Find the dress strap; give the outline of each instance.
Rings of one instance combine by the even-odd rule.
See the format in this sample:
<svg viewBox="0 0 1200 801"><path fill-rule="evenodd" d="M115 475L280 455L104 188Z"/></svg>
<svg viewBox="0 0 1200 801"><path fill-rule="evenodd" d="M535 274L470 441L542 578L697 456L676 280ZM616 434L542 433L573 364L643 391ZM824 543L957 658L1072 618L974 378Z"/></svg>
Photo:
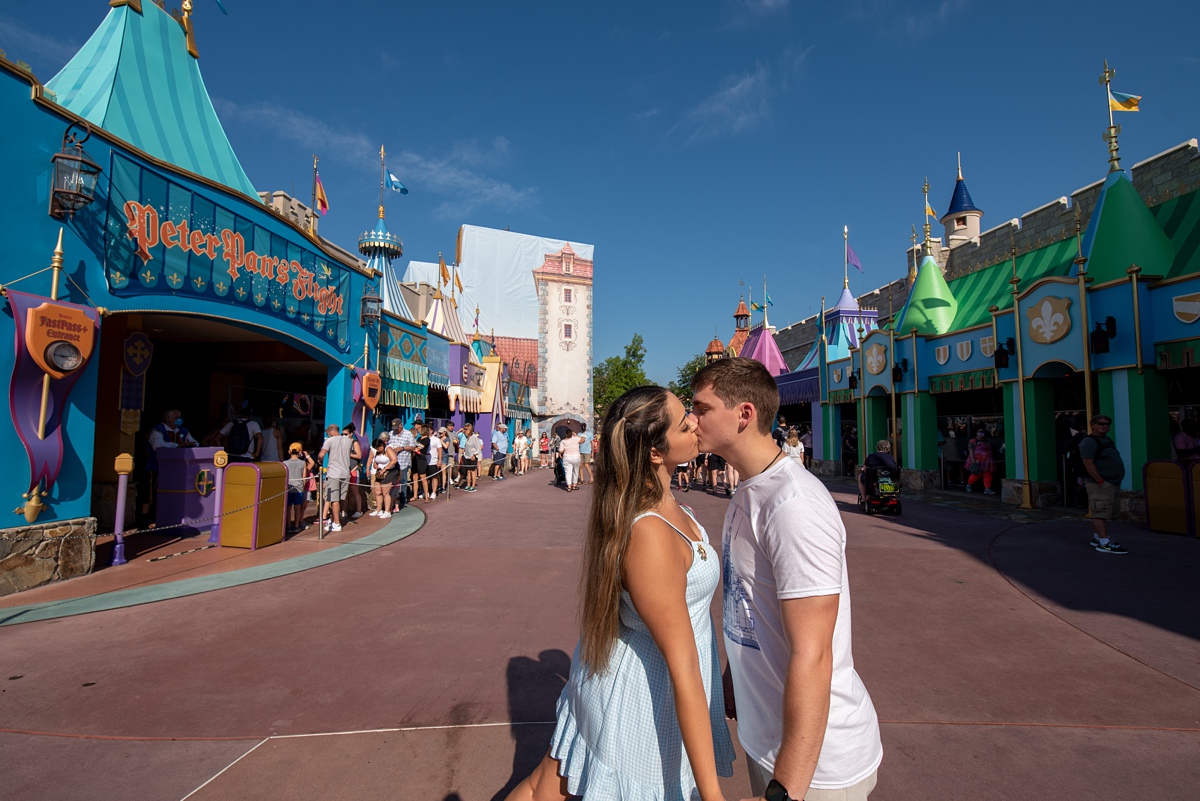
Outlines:
<svg viewBox="0 0 1200 801"><path fill-rule="evenodd" d="M643 518L649 516L655 516L662 520L673 529L691 545L698 541L694 540L659 513L651 511L647 511L639 514L634 519L634 523Z"/></svg>

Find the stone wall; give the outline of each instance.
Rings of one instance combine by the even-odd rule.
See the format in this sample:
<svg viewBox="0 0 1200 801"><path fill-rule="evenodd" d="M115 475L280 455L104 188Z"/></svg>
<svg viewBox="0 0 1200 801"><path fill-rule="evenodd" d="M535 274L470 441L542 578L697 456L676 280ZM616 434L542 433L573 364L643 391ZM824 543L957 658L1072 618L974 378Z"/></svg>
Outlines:
<svg viewBox="0 0 1200 801"><path fill-rule="evenodd" d="M1081 229L1085 231L1103 183L1102 179L1076 190L1068 197L1061 197L1023 214L1020 218L1006 221L982 233L978 243L968 241L946 250L937 241L932 251L949 280L1010 259L1012 244L1016 245L1018 255L1075 236L1075 215L1078 208ZM1200 150L1196 139L1192 139L1134 165L1130 171L1132 183L1149 206L1157 205L1177 196L1200 189ZM817 340L817 313L778 330L775 340L790 369L795 369ZM859 298L861 307L879 309L881 325L888 319L889 294L894 311L899 311L907 298L906 279L902 277ZM905 254L905 264L895 271L897 275L906 276L913 253L911 248Z"/></svg>
<svg viewBox="0 0 1200 801"><path fill-rule="evenodd" d="M50 522L0 530L0 597L52 582L88 574L93 571L95 559L96 520L90 517L71 520Z"/></svg>

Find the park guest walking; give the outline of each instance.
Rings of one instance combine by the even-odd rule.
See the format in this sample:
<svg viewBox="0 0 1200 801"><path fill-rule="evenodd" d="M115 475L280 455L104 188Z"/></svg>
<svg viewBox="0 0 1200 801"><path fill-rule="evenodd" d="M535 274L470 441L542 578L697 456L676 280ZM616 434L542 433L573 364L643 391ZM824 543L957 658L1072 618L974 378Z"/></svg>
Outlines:
<svg viewBox="0 0 1200 801"><path fill-rule="evenodd" d="M1129 552L1108 536L1108 526L1118 505L1120 497L1120 487L1125 475L1125 466L1113 440L1109 437L1112 421L1106 414L1094 415L1090 422L1090 433L1079 442L1078 449L1085 471L1084 483L1088 499L1088 506L1094 532L1091 544L1096 551L1101 553L1123 555Z"/></svg>

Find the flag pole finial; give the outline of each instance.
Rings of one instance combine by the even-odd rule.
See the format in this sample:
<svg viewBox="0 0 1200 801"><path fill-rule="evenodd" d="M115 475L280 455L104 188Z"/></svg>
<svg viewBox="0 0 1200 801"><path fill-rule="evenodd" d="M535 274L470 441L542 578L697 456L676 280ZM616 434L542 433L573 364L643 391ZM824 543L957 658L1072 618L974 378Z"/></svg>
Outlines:
<svg viewBox="0 0 1200 801"><path fill-rule="evenodd" d="M963 179L961 164L961 150L958 153L957 179L957 180L962 181Z"/></svg>
<svg viewBox="0 0 1200 801"><path fill-rule="evenodd" d="M1108 146L1109 155L1110 173L1120 171L1120 167L1118 137L1121 131L1120 126L1114 123L1111 88L1111 81L1116 73L1115 69L1109 67L1106 59L1104 59L1104 68L1099 78L1099 83L1105 87L1106 105L1108 109L1109 125L1102 137Z"/></svg>
<svg viewBox="0 0 1200 801"><path fill-rule="evenodd" d="M928 178L926 177L923 185L924 205L924 237L925 255L930 255L931 247L931 225L929 221L929 214L930 208L928 200L929 189Z"/></svg>
<svg viewBox="0 0 1200 801"><path fill-rule="evenodd" d="M844 225L844 289L848 288L848 225Z"/></svg>

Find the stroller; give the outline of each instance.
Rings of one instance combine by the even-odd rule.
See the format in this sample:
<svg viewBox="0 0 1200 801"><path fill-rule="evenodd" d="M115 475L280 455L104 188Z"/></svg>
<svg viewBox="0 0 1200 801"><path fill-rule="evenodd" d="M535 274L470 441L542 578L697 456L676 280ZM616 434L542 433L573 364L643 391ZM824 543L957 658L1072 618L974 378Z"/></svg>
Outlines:
<svg viewBox="0 0 1200 801"><path fill-rule="evenodd" d="M860 505L865 514L888 513L899 516L902 512L902 504L900 500L900 471L896 467L868 465L863 468L864 499Z"/></svg>

